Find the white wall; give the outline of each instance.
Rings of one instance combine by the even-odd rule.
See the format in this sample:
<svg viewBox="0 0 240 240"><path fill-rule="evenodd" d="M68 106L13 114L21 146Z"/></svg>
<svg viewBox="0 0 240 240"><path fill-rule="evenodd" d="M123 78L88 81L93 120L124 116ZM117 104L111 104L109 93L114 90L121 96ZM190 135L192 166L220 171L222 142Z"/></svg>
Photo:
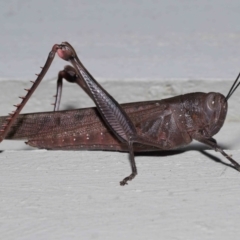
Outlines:
<svg viewBox="0 0 240 240"><path fill-rule="evenodd" d="M92 74L98 78L110 79L137 78L226 78L234 79L240 69L240 16L239 11L240 1L208 0L197 1L189 0L177 1L131 0L113 1L109 0L95 1L80 0L38 1L9 0L0 2L0 79L28 79L33 77L45 60L52 45L66 40L73 44L85 64ZM65 64L57 60L47 78L55 77L57 72Z"/></svg>

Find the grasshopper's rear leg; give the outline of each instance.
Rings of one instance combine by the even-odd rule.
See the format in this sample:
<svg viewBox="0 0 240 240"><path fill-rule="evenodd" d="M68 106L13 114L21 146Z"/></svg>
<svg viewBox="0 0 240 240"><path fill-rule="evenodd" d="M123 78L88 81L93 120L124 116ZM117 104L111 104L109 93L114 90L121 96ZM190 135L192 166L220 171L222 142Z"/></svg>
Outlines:
<svg viewBox="0 0 240 240"><path fill-rule="evenodd" d="M135 160L134 158L133 143L139 143L144 145L148 145L156 147L161 148L160 144L150 140L146 139L142 136L138 135L135 127L133 123L129 117L121 106L93 77L83 65L79 59L75 51L71 45L67 42L63 42L57 52L60 58L70 62L73 66L76 74L79 78L79 85L83 85L87 88L87 92L92 99L93 99L102 118L105 123L115 136L124 144L128 145L130 156L130 160L132 172L129 176L123 179L120 183L120 185L125 185L128 181L133 179L137 174L137 170Z"/></svg>
<svg viewBox="0 0 240 240"><path fill-rule="evenodd" d="M18 97L22 99L21 103L14 105L16 108L16 110L9 114L9 117L7 117L5 122L0 127L0 142L5 138L11 127L14 122L18 116L22 109L30 98L33 93L36 89L47 72L54 58L56 53L60 46L61 45L55 44L49 54L46 62L44 66L39 74L35 74L38 76L36 80L35 81L31 81L33 84L31 88L29 89L24 89L28 92L27 93L25 96L21 97Z"/></svg>
<svg viewBox="0 0 240 240"><path fill-rule="evenodd" d="M83 76L80 74L78 74L76 69L69 65L66 65L63 70L59 72L57 82L57 91L55 96L53 97L56 97L54 105L54 111L58 111L60 106L61 96L63 83L63 79L71 83L76 83L88 94L90 98L94 101L94 97L92 96L91 92L86 85ZM127 177L123 179L119 184L123 186L126 185L128 181L132 180L137 174L137 170L135 161L134 156L133 147L133 143L134 142L130 141L128 142L130 157L130 164L131 162L132 173Z"/></svg>

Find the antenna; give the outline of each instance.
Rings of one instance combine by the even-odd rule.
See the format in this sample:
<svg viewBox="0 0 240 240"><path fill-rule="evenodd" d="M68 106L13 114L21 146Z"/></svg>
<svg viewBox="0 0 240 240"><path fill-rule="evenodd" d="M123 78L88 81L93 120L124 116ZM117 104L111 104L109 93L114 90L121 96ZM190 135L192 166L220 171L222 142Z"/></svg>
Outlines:
<svg viewBox="0 0 240 240"><path fill-rule="evenodd" d="M240 85L240 81L239 83L238 81L240 77L240 72L237 77L229 91L229 92L226 97L227 102L228 100L232 95L238 87Z"/></svg>

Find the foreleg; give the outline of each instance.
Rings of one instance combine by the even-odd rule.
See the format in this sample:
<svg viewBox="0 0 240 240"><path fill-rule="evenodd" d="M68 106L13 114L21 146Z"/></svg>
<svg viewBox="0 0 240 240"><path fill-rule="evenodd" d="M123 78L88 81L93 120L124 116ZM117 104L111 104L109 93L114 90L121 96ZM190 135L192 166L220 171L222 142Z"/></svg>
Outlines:
<svg viewBox="0 0 240 240"><path fill-rule="evenodd" d="M213 149L217 152L219 152L233 164L236 170L240 171L240 165L234 160L219 146L217 144L216 140L213 138L211 138L207 139L200 135L195 135L193 138L198 141L207 145Z"/></svg>

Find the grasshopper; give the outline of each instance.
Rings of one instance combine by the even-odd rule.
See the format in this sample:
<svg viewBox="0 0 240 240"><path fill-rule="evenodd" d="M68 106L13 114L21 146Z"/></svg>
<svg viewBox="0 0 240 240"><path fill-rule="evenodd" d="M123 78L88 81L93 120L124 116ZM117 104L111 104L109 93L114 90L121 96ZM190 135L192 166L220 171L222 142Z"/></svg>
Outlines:
<svg viewBox="0 0 240 240"><path fill-rule="evenodd" d="M61 150L106 150L125 151L129 152L132 173L119 182L121 186L125 185L137 175L137 169L134 156L134 152L152 151L161 150L168 150L178 148L187 145L194 139L210 147L221 154L229 160L238 171L240 171L240 165L234 160L219 146L213 137L222 127L226 117L228 106L228 100L240 84L238 81L240 74L235 80L226 97L220 93L212 92L206 93L198 92L186 94L156 101L138 102L124 104L120 105L94 78L83 65L79 59L73 47L67 41L60 44L55 44L49 54L46 62L40 73L30 89L25 89L27 92L26 96L20 97L22 100L20 104L14 105L17 109L7 116L0 117L0 142L4 139L26 139L28 145L39 148ZM59 72L57 84L57 90L53 112L47 112L23 114L19 115L22 109L29 99L47 72L56 54L64 60L70 62L73 66L67 65L63 71ZM89 108L63 111L59 111L61 96L63 79L79 85L96 104L96 108Z"/></svg>

